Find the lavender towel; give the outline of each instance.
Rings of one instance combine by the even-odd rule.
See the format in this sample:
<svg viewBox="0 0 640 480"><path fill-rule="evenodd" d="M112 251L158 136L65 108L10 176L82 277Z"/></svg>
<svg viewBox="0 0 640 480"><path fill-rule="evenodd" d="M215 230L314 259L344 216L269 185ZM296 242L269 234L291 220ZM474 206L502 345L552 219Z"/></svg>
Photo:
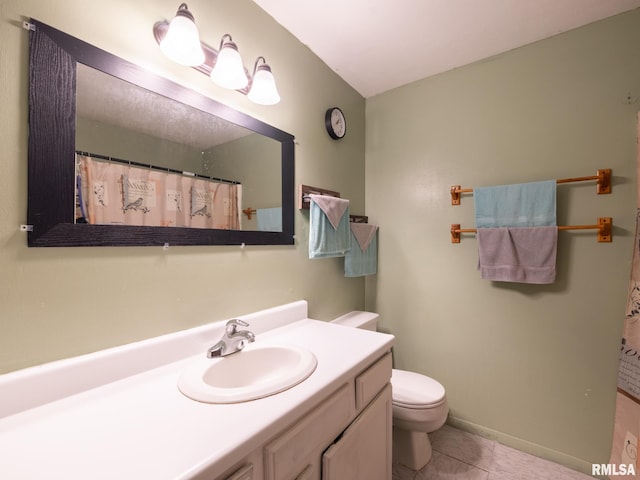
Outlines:
<svg viewBox="0 0 640 480"><path fill-rule="evenodd" d="M478 267L482 278L487 280L536 284L544 284L553 283L556 275L557 226L547 226L543 227L489 228L477 228L477 239L479 256Z"/></svg>

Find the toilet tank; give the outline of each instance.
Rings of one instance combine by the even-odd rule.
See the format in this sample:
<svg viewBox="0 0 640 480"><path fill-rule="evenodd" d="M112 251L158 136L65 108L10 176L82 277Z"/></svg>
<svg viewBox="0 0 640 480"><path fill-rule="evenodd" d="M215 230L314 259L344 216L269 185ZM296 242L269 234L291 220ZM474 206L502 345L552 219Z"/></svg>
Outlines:
<svg viewBox="0 0 640 480"><path fill-rule="evenodd" d="M379 314L371 312L361 311L353 311L331 321L333 323L350 327L363 329L372 331L376 331Z"/></svg>

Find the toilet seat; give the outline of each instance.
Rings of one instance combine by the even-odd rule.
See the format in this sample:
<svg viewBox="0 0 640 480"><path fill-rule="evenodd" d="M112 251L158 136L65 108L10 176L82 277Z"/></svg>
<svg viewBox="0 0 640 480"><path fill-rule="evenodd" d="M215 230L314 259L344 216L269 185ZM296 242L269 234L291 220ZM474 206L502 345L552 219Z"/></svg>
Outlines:
<svg viewBox="0 0 640 480"><path fill-rule="evenodd" d="M395 406L411 409L422 409L435 408L442 405L446 401L445 390L443 386L435 380L419 373L393 369L391 381L393 391L392 396L392 401Z"/></svg>

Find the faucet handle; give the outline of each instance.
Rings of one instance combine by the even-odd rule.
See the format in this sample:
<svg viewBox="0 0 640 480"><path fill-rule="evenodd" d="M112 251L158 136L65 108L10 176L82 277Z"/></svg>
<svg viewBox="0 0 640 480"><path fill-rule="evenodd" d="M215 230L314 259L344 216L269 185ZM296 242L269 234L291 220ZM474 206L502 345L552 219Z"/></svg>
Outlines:
<svg viewBox="0 0 640 480"><path fill-rule="evenodd" d="M250 324L239 319L231 319L233 320L229 320L226 324L225 331L228 336L232 335L236 333L238 329L238 326L246 327L250 326L248 325Z"/></svg>

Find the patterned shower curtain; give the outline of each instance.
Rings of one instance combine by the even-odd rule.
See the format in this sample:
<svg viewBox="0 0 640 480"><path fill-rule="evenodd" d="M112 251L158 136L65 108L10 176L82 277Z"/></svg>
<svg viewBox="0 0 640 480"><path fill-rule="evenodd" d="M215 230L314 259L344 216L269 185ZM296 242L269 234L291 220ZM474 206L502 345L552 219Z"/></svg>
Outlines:
<svg viewBox="0 0 640 480"><path fill-rule="evenodd" d="M79 178L78 183L79 213L78 217L91 224L183 227L224 229L237 230L241 229L241 210L242 186L145 168L99 160L79 154L77 158Z"/></svg>
<svg viewBox="0 0 640 480"><path fill-rule="evenodd" d="M609 478L639 479L637 452L640 435L640 193L637 193L636 208L636 230L631 272L621 350L618 378L614 432L611 456L609 462L614 465L633 465L636 475L609 475ZM640 180L640 113L638 117L637 154L637 179Z"/></svg>

